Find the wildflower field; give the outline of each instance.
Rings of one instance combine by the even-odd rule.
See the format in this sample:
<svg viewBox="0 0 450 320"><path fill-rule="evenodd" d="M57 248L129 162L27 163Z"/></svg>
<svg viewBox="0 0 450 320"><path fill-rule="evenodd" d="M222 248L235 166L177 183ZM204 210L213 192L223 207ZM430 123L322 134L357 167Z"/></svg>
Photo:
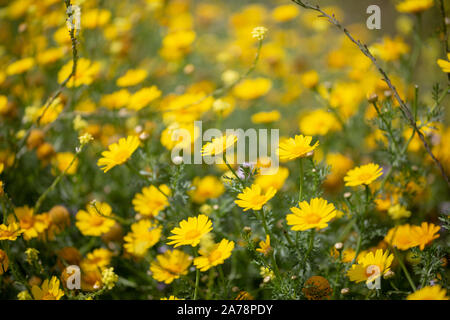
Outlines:
<svg viewBox="0 0 450 320"><path fill-rule="evenodd" d="M388 300L449 300L450 186L450 56L448 39L450 32L450 2L443 0L304 1L300 0L133 0L119 1L88 0L0 0L0 299L39 300L145 299L226 300L278 299L289 300L367 299Z"/></svg>

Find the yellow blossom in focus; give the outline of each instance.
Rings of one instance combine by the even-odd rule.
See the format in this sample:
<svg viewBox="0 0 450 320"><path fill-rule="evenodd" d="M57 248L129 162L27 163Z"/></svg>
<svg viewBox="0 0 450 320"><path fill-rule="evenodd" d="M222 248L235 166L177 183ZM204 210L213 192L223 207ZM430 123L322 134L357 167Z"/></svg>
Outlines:
<svg viewBox="0 0 450 320"><path fill-rule="evenodd" d="M181 251L176 249L174 250L167 250L164 254L160 254L156 256L156 260L153 261L150 266L150 271L152 272L152 276L155 280L169 284L180 277L188 273L188 269L192 262L192 257Z"/></svg>
<svg viewBox="0 0 450 320"><path fill-rule="evenodd" d="M190 245L196 247L200 242L201 237L208 233L212 230L212 223L206 215L201 214L196 217L190 217L186 220L182 220L179 224L179 227L176 227L170 231L173 235L167 238L172 241L167 244L172 245L176 247L183 245Z"/></svg>
<svg viewBox="0 0 450 320"><path fill-rule="evenodd" d="M200 256L195 258L193 262L195 266L203 272L209 270L210 268L224 263L225 260L230 257L235 245L233 241L231 241L224 239L219 243L215 244L213 247L206 251L200 250L199 251Z"/></svg>
<svg viewBox="0 0 450 320"><path fill-rule="evenodd" d="M383 252L382 248L375 251L375 252L369 252L363 256L359 257L357 264L353 264L350 270L347 271L347 275L351 281L358 283L363 281L370 282L387 273L390 269L394 256L387 251Z"/></svg>
<svg viewBox="0 0 450 320"><path fill-rule="evenodd" d="M293 138L289 138L286 142L280 142L279 147L277 151L279 155L281 160L293 160L297 158L302 158L308 156L310 152L312 152L319 144L318 140L314 145L311 145L312 137L310 136L297 135Z"/></svg>
<svg viewBox="0 0 450 320"><path fill-rule="evenodd" d="M276 193L276 189L269 187L267 191L263 194L260 186L254 183L252 186L244 189L243 192L237 195L238 200L234 201L238 206L242 208L246 211L251 209L255 211L261 210L264 204L266 204Z"/></svg>
<svg viewBox="0 0 450 320"><path fill-rule="evenodd" d="M90 236L99 236L106 233L114 226L115 222L111 217L113 215L111 207L107 203L103 202L95 202L86 206L87 211L83 210L79 210L76 215L76 225L83 235Z"/></svg>
<svg viewBox="0 0 450 320"><path fill-rule="evenodd" d="M163 228L156 223L146 219L145 219L133 224L131 227L131 231L124 238L125 242L124 247L128 252L138 257L143 257L151 247L152 247L160 240L162 229Z"/></svg>
<svg viewBox="0 0 450 320"><path fill-rule="evenodd" d="M312 198L309 203L306 201L299 202L298 204L300 208L294 207L290 208L292 214L289 214L286 216L287 224L291 226L292 230L297 231L303 231L314 228L318 230L326 228L328 226L328 222L333 219L336 215L336 211L334 205L321 198Z"/></svg>
<svg viewBox="0 0 450 320"><path fill-rule="evenodd" d="M171 193L171 191L167 185L160 185L158 189L154 185L142 188L141 193L136 194L132 202L135 211L145 216L152 217L156 217L160 211L164 210L169 204L168 197Z"/></svg>
<svg viewBox="0 0 450 320"><path fill-rule="evenodd" d="M368 163L370 164L360 166L348 171L344 179L346 186L350 186L369 185L379 177L383 175L383 172L379 165L372 163Z"/></svg>
<svg viewBox="0 0 450 320"><path fill-rule="evenodd" d="M131 157L135 150L139 147L140 141L138 137L134 136L129 136L126 138L122 138L116 143L109 145L108 151L102 152L102 158L98 159L97 165L106 173L114 167L120 165L124 163Z"/></svg>

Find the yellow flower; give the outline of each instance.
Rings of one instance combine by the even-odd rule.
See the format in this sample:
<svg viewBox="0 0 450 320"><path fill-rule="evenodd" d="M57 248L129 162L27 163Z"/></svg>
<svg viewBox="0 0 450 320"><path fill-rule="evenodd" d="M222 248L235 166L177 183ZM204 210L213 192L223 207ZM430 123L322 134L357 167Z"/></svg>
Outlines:
<svg viewBox="0 0 450 320"><path fill-rule="evenodd" d="M31 290L33 295L34 300L60 300L61 297L64 296L64 291L60 289L60 283L59 279L55 276L53 276L50 280L46 279L41 286L41 287L34 285Z"/></svg>
<svg viewBox="0 0 450 320"><path fill-rule="evenodd" d="M131 227L131 231L124 238L125 243L124 247L128 252L136 256L141 257L147 253L148 249L152 247L160 240L162 229L158 224L146 219L145 219L133 224Z"/></svg>
<svg viewBox="0 0 450 320"><path fill-rule="evenodd" d="M397 248L401 250L407 250L417 245L416 241L412 238L411 233L411 227L408 223L404 225L401 225L390 229L387 234L384 240L388 243Z"/></svg>
<svg viewBox="0 0 450 320"><path fill-rule="evenodd" d="M55 62L57 61L63 57L65 53L65 51L63 47L58 47L60 48L51 48L46 50L42 52L37 55L37 60L39 64L44 65L50 64Z"/></svg>
<svg viewBox="0 0 450 320"><path fill-rule="evenodd" d="M77 68L76 73L65 86L70 87L78 87L82 85L90 85L95 79L98 75L100 71L100 64L97 62L92 62L88 59L84 58L80 58L77 62ZM58 74L58 82L61 83L66 80L71 73L73 65L73 61L71 61L65 65L61 69Z"/></svg>
<svg viewBox="0 0 450 320"><path fill-rule="evenodd" d="M116 84L120 87L128 87L136 85L142 82L147 77L148 73L146 70L142 69L131 69L133 70L128 70L124 75L117 79Z"/></svg>
<svg viewBox="0 0 450 320"><path fill-rule="evenodd" d="M191 51L191 44L195 41L196 37L196 33L191 30L176 30L169 33L163 38L162 45L163 45L159 53L165 60L172 61L180 59Z"/></svg>
<svg viewBox="0 0 450 320"><path fill-rule="evenodd" d="M400 204L395 204L397 205L392 206L388 209L388 213L391 218L395 220L403 218L408 218L411 216L411 212L407 210L408 209Z"/></svg>
<svg viewBox="0 0 450 320"><path fill-rule="evenodd" d="M114 226L115 222L111 217L112 215L112 209L107 203L103 202L97 202L86 206L87 211L83 210L78 211L76 215L76 225L83 235L90 236L99 236L108 232Z"/></svg>
<svg viewBox="0 0 450 320"><path fill-rule="evenodd" d="M198 245L202 236L208 233L212 230L212 223L206 215L201 214L196 217L189 217L188 220L183 220L179 223L179 227L175 227L171 232L173 235L167 238L172 241L167 244L172 245L176 247L183 245L190 245L194 247Z"/></svg>
<svg viewBox="0 0 450 320"><path fill-rule="evenodd" d="M299 10L297 5L291 4L287 4L285 5L281 5L275 8L272 12L272 17L275 21L280 22L284 22L289 21L295 18L299 15Z"/></svg>
<svg viewBox="0 0 450 320"><path fill-rule="evenodd" d="M319 144L318 140L314 145L311 145L312 137L310 136L297 135L293 138L290 138L286 141L280 143L278 151L281 160L291 160L308 156L308 153L312 152Z"/></svg>
<svg viewBox="0 0 450 320"><path fill-rule="evenodd" d="M208 250L199 250L200 256L194 259L194 265L203 272L209 270L210 268L224 263L225 260L230 257L235 245L233 241L228 240L224 239L219 243L215 244L213 247Z"/></svg>
<svg viewBox="0 0 450 320"><path fill-rule="evenodd" d="M155 280L169 284L179 277L188 273L188 269L192 262L192 257L179 250L168 250L163 254L157 255L156 260L151 263L150 268L151 273L152 271L152 276Z"/></svg>
<svg viewBox="0 0 450 320"><path fill-rule="evenodd" d="M102 270L104 269L110 264L113 253L110 251L104 248L98 248L87 254L86 258L81 262L81 266L83 270L89 270L98 269Z"/></svg>
<svg viewBox="0 0 450 320"><path fill-rule="evenodd" d="M0 225L0 240L7 240L14 241L16 240L18 236L19 236L26 231L21 229L19 224L14 222L12 222L7 225L3 224Z"/></svg>
<svg viewBox="0 0 450 320"><path fill-rule="evenodd" d="M128 136L126 139L122 138L116 143L112 144L107 148L110 150L102 152L103 157L98 160L98 165L105 173L114 167L121 164L125 163L139 146L140 142L139 138L136 136Z"/></svg>
<svg viewBox="0 0 450 320"><path fill-rule="evenodd" d="M60 172L65 172L63 171L67 170L66 173L68 175L72 175L76 173L78 166L78 159L74 159L76 155L70 152L60 152L62 153L57 153L54 159L54 162ZM73 164L69 167L69 166L72 162L73 160Z"/></svg>
<svg viewBox="0 0 450 320"><path fill-rule="evenodd" d="M430 8L434 5L434 0L404 0L396 5L396 9L400 12L405 13L417 13L422 12Z"/></svg>
<svg viewBox="0 0 450 320"><path fill-rule="evenodd" d="M259 244L259 248L256 249L256 251L262 253L266 256L270 255L269 254L272 250L270 239L270 235L266 235L266 237L265 241L260 241Z"/></svg>
<svg viewBox="0 0 450 320"><path fill-rule="evenodd" d="M21 74L27 71L33 67L35 63L34 59L32 58L25 58L20 60L19 60L12 63L7 67L6 71L7 75L14 75Z"/></svg>
<svg viewBox="0 0 450 320"><path fill-rule="evenodd" d="M440 227L435 225L431 223L424 222L419 226L413 226L411 229L411 235L414 241L419 245L420 249L420 250L424 250L425 246L427 245L440 236L438 233L440 229Z"/></svg>
<svg viewBox="0 0 450 320"><path fill-rule="evenodd" d="M156 86L152 86L150 87L142 88L136 92L130 97L129 102L127 108L131 109L132 110L138 111L142 109L148 105L150 103L160 97L162 93L161 92Z"/></svg>
<svg viewBox="0 0 450 320"><path fill-rule="evenodd" d="M188 192L191 197L193 202L200 204L205 202L205 200L218 198L220 196L225 192L225 188L223 184L217 177L213 176L207 176L202 178L198 177L195 177L192 183L194 190Z"/></svg>
<svg viewBox="0 0 450 320"><path fill-rule="evenodd" d="M260 41L264 39L266 34L268 30L268 29L262 26L259 26L254 28L251 33L252 33L252 37Z"/></svg>
<svg viewBox="0 0 450 320"><path fill-rule="evenodd" d="M264 193L271 188L273 188L276 190L280 190L283 186L285 182L289 175L289 171L287 168L281 167L276 171L277 172L272 174L271 169L270 171L263 175L258 175L256 178L254 183L260 186Z"/></svg>
<svg viewBox="0 0 450 320"><path fill-rule="evenodd" d="M111 17L111 12L107 10L103 9L90 9L82 13L81 18L81 27L84 28L89 29L93 29L97 27L101 27L107 24L109 21Z"/></svg>
<svg viewBox="0 0 450 320"><path fill-rule="evenodd" d="M172 295L168 297L169 298L164 297L159 300L183 300L185 299L181 299L176 297Z"/></svg>
<svg viewBox="0 0 450 320"><path fill-rule="evenodd" d="M0 275L1 275L7 271L9 266L9 260L7 255L6 252L0 249Z"/></svg>
<svg viewBox="0 0 450 320"><path fill-rule="evenodd" d="M35 215L33 208L29 208L27 205L23 207L18 207L14 209L15 216L19 219L20 228L25 231L24 232L23 236L25 240L29 240L36 237L46 229L49 227L42 215Z"/></svg>
<svg viewBox="0 0 450 320"><path fill-rule="evenodd" d="M385 250L384 254L382 249L378 249L375 253L369 252L363 256L360 257L357 264L353 264L350 270L348 270L347 275L351 281L358 283L363 281L370 282L374 280L388 272L392 263L394 256L386 251Z"/></svg>
<svg viewBox="0 0 450 320"><path fill-rule="evenodd" d="M269 187L265 194L263 194L260 186L254 183L252 186L244 189L242 193L238 194L237 198L240 200L235 200L235 202L239 207L244 208L244 212L251 209L256 211L261 210L262 206L266 203L276 194L276 189Z"/></svg>
<svg viewBox="0 0 450 320"><path fill-rule="evenodd" d="M317 86L317 85L319 81L319 77L318 73L314 70L310 70L302 74L300 80L302 85L307 88L311 89Z"/></svg>
<svg viewBox="0 0 450 320"><path fill-rule="evenodd" d="M102 275L101 281L104 287L108 289L108 290L112 290L119 278L117 274L114 273L114 268L112 267L108 268L107 268L102 271Z"/></svg>
<svg viewBox="0 0 450 320"><path fill-rule="evenodd" d="M446 73L450 73L450 53L448 53L447 56L447 60L439 59L438 58L437 63L442 70Z"/></svg>
<svg viewBox="0 0 450 320"><path fill-rule="evenodd" d="M368 185L370 184L383 174L382 168L380 168L378 164L371 163L358 167L348 171L344 179L346 186L351 186Z"/></svg>
<svg viewBox="0 0 450 320"><path fill-rule="evenodd" d="M253 79L246 79L242 81L234 87L233 92L236 97L245 100L253 100L261 97L267 94L272 87L272 83L270 79L262 78L257 78Z"/></svg>
<svg viewBox="0 0 450 320"><path fill-rule="evenodd" d="M340 129L341 127L335 116L330 113L320 109L303 116L300 120L299 125L300 131L306 135L319 135L323 136L330 132L332 132Z"/></svg>
<svg viewBox="0 0 450 320"><path fill-rule="evenodd" d="M226 150L235 144L237 140L237 136L232 134L228 135L224 135L221 137L212 139L212 141L204 145L202 149L202 155L205 156L211 156L223 154Z"/></svg>
<svg viewBox="0 0 450 320"><path fill-rule="evenodd" d="M292 230L297 231L304 231L310 229L316 228L317 230L325 228L328 226L328 222L333 219L336 215L336 211L334 205L321 198L312 198L309 204L306 200L299 203L300 208L294 207L290 208L292 214L287 214L287 224L292 226Z"/></svg>
<svg viewBox="0 0 450 320"><path fill-rule="evenodd" d="M163 193L160 192L154 185L148 187L144 187L140 193L136 194L132 202L135 211L143 215L144 216L153 217L157 216L160 211L164 210L169 204L167 197L171 192L168 186L162 184L159 188Z"/></svg>
<svg viewBox="0 0 450 320"><path fill-rule="evenodd" d="M342 180L346 172L352 168L354 164L352 159L346 156L339 153L329 153L326 157L326 164L331 166L331 171L324 182L325 186L333 188L333 187L337 187L342 185Z"/></svg>
<svg viewBox="0 0 450 320"><path fill-rule="evenodd" d="M399 59L403 55L409 52L410 50L409 46L405 43L401 37L397 37L393 39L387 36L383 38L383 42L375 44L371 47L371 51L372 51L374 55L385 61L394 61Z"/></svg>
<svg viewBox="0 0 450 320"><path fill-rule="evenodd" d="M438 285L433 285L435 286L426 286L408 295L406 299L409 300L449 300L450 298L446 295L447 291L446 289Z"/></svg>
<svg viewBox="0 0 450 320"><path fill-rule="evenodd" d="M275 111L266 112L262 112L256 113L251 116L251 119L252 123L257 124L269 123L278 121L280 119L281 115L279 111L273 110Z"/></svg>
<svg viewBox="0 0 450 320"><path fill-rule="evenodd" d="M112 93L103 95L100 101L100 105L113 110L122 108L128 105L131 96L128 90L126 89L122 89Z"/></svg>

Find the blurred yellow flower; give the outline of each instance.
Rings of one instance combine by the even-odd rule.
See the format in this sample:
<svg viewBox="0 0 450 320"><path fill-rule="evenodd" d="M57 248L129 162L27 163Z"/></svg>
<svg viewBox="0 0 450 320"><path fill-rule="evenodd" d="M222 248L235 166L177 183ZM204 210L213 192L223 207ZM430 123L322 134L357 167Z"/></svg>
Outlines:
<svg viewBox="0 0 450 320"><path fill-rule="evenodd" d="M143 257L151 247L153 247L160 239L162 231L162 227L155 222L153 222L147 219L145 219L133 224L131 227L131 231L124 238L125 242L124 247L126 251L138 257Z"/></svg>
<svg viewBox="0 0 450 320"><path fill-rule="evenodd" d="M232 134L228 135L224 135L221 137L212 139L212 141L205 144L202 148L202 156L211 156L223 154L226 150L235 144L238 138L236 135Z"/></svg>
<svg viewBox="0 0 450 320"><path fill-rule="evenodd" d="M320 109L311 112L301 118L299 122L299 127L301 132L306 135L326 135L327 133L339 130L341 126L334 115L329 112Z"/></svg>
<svg viewBox="0 0 450 320"><path fill-rule="evenodd" d="M295 18L299 15L300 11L297 5L293 4L287 4L285 5L281 5L276 7L272 12L272 18L277 22L284 22L289 21Z"/></svg>
<svg viewBox="0 0 450 320"><path fill-rule="evenodd" d="M400 250L407 250L417 245L416 241L415 241L411 235L411 227L408 223L404 225L401 225L390 229L384 239L386 242Z"/></svg>
<svg viewBox="0 0 450 320"><path fill-rule="evenodd" d="M439 59L438 58L437 63L442 70L442 71L446 73L450 73L450 53L448 53L447 56L447 60Z"/></svg>
<svg viewBox="0 0 450 320"><path fill-rule="evenodd" d="M72 175L77 172L78 164L79 160L74 157L76 157L74 153L68 152L62 152L56 154L54 160L54 162L59 171L59 172L63 172L66 170L68 170L64 173L68 175Z"/></svg>
<svg viewBox="0 0 450 320"><path fill-rule="evenodd" d="M262 97L268 93L272 86L272 82L270 79L262 78L257 78L253 79L246 79L242 81L234 87L233 92L236 97L243 100L253 100Z"/></svg>
<svg viewBox="0 0 450 320"><path fill-rule="evenodd" d="M283 186L285 182L289 175L289 169L282 167L277 168L279 169L270 170L263 175L258 175L255 180L255 184L260 186L263 192L267 192L271 188L276 190L280 190ZM276 173L272 173L273 170Z"/></svg>
<svg viewBox="0 0 450 320"><path fill-rule="evenodd" d="M53 276L50 280L46 279L42 284L40 287L35 285L31 288L31 290L34 300L60 300L61 297L64 296L64 292L60 287L60 280L55 276Z"/></svg>
<svg viewBox="0 0 450 320"><path fill-rule="evenodd" d="M384 36L381 43L374 44L371 48L372 53L377 57L385 61L395 61L399 59L403 55L409 52L410 48L404 41L401 37L397 37L394 39L388 36Z"/></svg>
<svg viewBox="0 0 450 320"><path fill-rule="evenodd" d="M131 96L128 103L127 108L133 110L138 111L149 105L150 103L160 97L162 93L161 92L156 86L153 86L149 87L143 88L131 95Z"/></svg>
<svg viewBox="0 0 450 320"><path fill-rule="evenodd" d="M118 78L116 82L117 86L122 87L127 87L134 86L140 83L145 80L145 79L148 75L147 71L143 69L132 69L127 71L124 75Z"/></svg>
<svg viewBox="0 0 450 320"><path fill-rule="evenodd" d="M281 115L279 111L275 110L274 111L266 112L259 112L252 115L251 118L252 123L257 124L269 123L278 121L280 119Z"/></svg>
<svg viewBox="0 0 450 320"><path fill-rule="evenodd" d="M135 211L139 213L144 216L152 218L152 217L156 217L159 213L161 211L169 205L169 202L167 196L170 196L171 192L168 186L163 184L159 186L159 189L152 185L151 186L142 188L141 193L136 194L132 202Z"/></svg>
<svg viewBox="0 0 450 320"><path fill-rule="evenodd" d="M2 275L8 270L9 264L9 259L5 251L1 249L0 250L0 275Z"/></svg>
<svg viewBox="0 0 450 320"><path fill-rule="evenodd" d="M150 266L150 271L152 272L152 276L155 280L169 284L179 277L188 274L188 269L192 262L192 257L181 251L176 249L174 250L167 250L164 254L160 254L156 256L156 260L153 261Z"/></svg>
<svg viewBox="0 0 450 320"><path fill-rule="evenodd" d="M266 237L265 241L260 241L259 244L259 248L256 249L256 251L261 253L265 255L266 256L268 256L272 250L270 238L270 235L266 235Z"/></svg>
<svg viewBox="0 0 450 320"><path fill-rule="evenodd" d="M75 75L70 79L66 85L68 88L74 87L78 87L82 85L90 85L97 77L100 71L100 63L96 62L92 62L88 59L84 58L80 58L77 62L77 67ZM61 69L58 74L58 81L60 84L67 79L72 72L73 66L73 60L64 65Z"/></svg>
<svg viewBox="0 0 450 320"><path fill-rule="evenodd" d="M411 212L407 210L407 208L406 207L401 205L402 204L394 204L396 205L392 206L388 209L388 213L391 218L395 220L403 218L408 218L411 216Z"/></svg>
<svg viewBox="0 0 450 320"><path fill-rule="evenodd" d="M434 0L404 0L402 1L396 5L396 9L400 12L405 13L417 13L422 12L430 8L434 5Z"/></svg>
<svg viewBox="0 0 450 320"><path fill-rule="evenodd" d="M425 246L429 244L434 240L440 237L439 233L438 232L440 231L440 227L433 224L432 223L422 222L423 223L419 226L413 226L411 229L411 234L413 241L417 242L417 246L418 244L420 248L420 250L424 250Z"/></svg>
<svg viewBox="0 0 450 320"><path fill-rule="evenodd" d="M302 85L307 88L311 89L317 86L317 85L319 81L319 76L316 70L311 70L302 74L300 80Z"/></svg>
<svg viewBox="0 0 450 320"><path fill-rule="evenodd" d="M36 237L46 229L49 227L42 215L38 215L34 213L34 209L27 206L22 207L17 207L13 210L15 215L19 220L20 228L24 231L23 236L25 240L29 240ZM10 219L14 219L11 216Z"/></svg>
<svg viewBox="0 0 450 320"><path fill-rule="evenodd" d="M450 300L450 297L447 296L447 290L439 285L435 285L431 286L426 286L410 294L406 297L406 300Z"/></svg>
<svg viewBox="0 0 450 320"><path fill-rule="evenodd" d="M0 240L7 240L14 241L16 240L18 236L19 236L26 231L22 229L18 223L14 222L10 222L8 225L4 224L0 224Z"/></svg>
<svg viewBox="0 0 450 320"><path fill-rule="evenodd" d="M192 184L195 189L188 192L191 197L193 202L200 204L205 202L205 200L218 198L220 196L225 192L225 188L223 184L217 177L213 176L206 176L202 178L198 177L194 177Z"/></svg>
<svg viewBox="0 0 450 320"><path fill-rule="evenodd" d="M6 74L10 76L13 75L21 74L29 70L35 65L35 61L34 59L29 57L30 58L26 58L19 60L18 60L10 64L6 69Z"/></svg>

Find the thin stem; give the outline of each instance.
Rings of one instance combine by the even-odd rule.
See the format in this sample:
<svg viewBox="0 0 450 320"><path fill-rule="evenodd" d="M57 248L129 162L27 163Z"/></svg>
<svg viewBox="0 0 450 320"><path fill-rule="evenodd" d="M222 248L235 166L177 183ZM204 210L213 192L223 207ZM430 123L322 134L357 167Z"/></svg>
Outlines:
<svg viewBox="0 0 450 320"><path fill-rule="evenodd" d="M243 181L242 180L237 174L233 168L229 165L226 158L225 153L223 153L223 158L224 162L228 168L233 174L241 184L243 188L245 186Z"/></svg>
<svg viewBox="0 0 450 320"><path fill-rule="evenodd" d="M298 197L299 204L303 199L303 194L304 176L303 159L304 158L300 158L299 161L299 166L300 170L299 177L299 199Z"/></svg>
<svg viewBox="0 0 450 320"><path fill-rule="evenodd" d="M393 143L394 151L396 153L398 153L399 149L397 142L393 133L391 127L384 117L377 105L376 101L373 101L372 104L374 107L379 117L382 121Z"/></svg>
<svg viewBox="0 0 450 320"><path fill-rule="evenodd" d="M401 267L413 291L415 291L417 290L415 285L405 265L402 260L399 256L397 249L394 246L393 248L394 256L395 256Z"/></svg>
<svg viewBox="0 0 450 320"><path fill-rule="evenodd" d="M200 271L197 267L196 272L196 277L195 284L194 295L193 300L197 300L199 284L200 276ZM197 251L198 250L194 249L194 254L196 258L198 255Z"/></svg>

